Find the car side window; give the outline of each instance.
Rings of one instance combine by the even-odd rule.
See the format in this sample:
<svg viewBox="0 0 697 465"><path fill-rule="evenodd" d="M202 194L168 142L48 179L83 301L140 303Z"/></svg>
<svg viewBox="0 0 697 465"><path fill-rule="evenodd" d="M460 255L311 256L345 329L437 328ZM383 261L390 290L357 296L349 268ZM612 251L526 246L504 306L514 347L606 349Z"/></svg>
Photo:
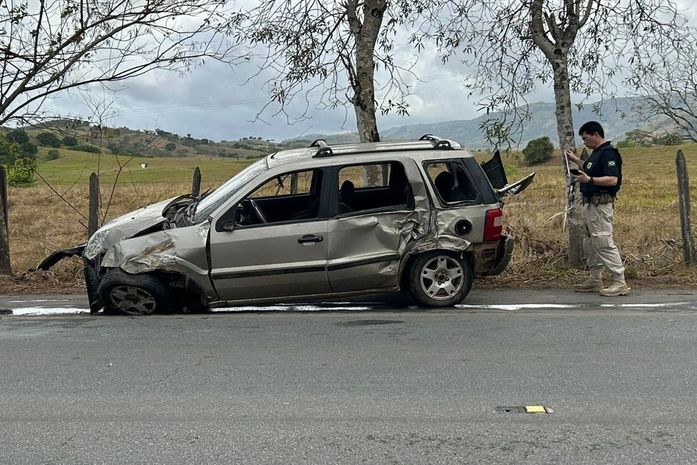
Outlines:
<svg viewBox="0 0 697 465"><path fill-rule="evenodd" d="M401 163L394 161L387 162L351 165L340 167L338 174L338 214L341 215L372 210L388 210L410 209L414 207L414 201L411 186Z"/></svg>
<svg viewBox="0 0 697 465"><path fill-rule="evenodd" d="M240 227L247 227L278 223L304 221L318 219L322 184L322 171L318 169L313 170L299 171L282 174L269 179L238 203L232 210L227 212L221 220L221 224L229 223L234 216L234 224Z"/></svg>
<svg viewBox="0 0 697 465"><path fill-rule="evenodd" d="M429 162L425 163L426 171L431 182L441 201L446 204L462 202L469 202L477 200L478 196L477 191L466 171L462 163L456 160L445 162Z"/></svg>

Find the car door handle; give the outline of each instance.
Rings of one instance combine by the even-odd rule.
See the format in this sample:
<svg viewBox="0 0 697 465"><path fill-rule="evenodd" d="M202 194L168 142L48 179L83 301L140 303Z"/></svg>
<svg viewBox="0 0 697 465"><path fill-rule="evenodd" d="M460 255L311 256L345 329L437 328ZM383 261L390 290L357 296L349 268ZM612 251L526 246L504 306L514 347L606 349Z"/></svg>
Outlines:
<svg viewBox="0 0 697 465"><path fill-rule="evenodd" d="M298 239L298 243L302 244L306 244L322 242L323 240L323 236L319 236L308 234L310 235L305 235Z"/></svg>

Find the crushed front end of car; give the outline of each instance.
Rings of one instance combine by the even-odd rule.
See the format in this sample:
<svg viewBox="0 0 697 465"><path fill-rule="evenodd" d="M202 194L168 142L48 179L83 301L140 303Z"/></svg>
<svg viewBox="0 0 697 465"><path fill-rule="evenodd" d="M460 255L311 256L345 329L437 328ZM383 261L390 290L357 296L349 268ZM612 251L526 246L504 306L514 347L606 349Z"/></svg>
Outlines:
<svg viewBox="0 0 697 465"><path fill-rule="evenodd" d="M208 279L196 279L191 276L207 276L205 246L209 225L207 220L195 225L192 219L196 199L185 195L153 204L121 216L104 225L92 235L82 251L85 281L91 312L95 313L111 304L105 301L102 286L104 278L109 272L113 276L120 272L122 278L126 275L139 275L156 274L161 282L175 292L179 289L197 291L189 294L200 298L202 291L201 284L205 285ZM129 295L128 279L121 279L124 283L118 291L123 297L118 309L128 314L128 304L138 305L136 296ZM194 307L202 302L190 301L187 306Z"/></svg>

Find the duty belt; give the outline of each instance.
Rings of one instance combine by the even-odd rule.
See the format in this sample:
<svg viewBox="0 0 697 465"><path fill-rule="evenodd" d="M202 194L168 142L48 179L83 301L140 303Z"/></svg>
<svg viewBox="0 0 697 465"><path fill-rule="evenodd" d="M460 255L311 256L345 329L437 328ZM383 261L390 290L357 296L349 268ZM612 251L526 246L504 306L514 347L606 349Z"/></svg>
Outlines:
<svg viewBox="0 0 697 465"><path fill-rule="evenodd" d="M599 193L597 194L593 194L587 197L585 195L582 203L587 204L592 204L596 206L600 204L606 204L614 202L614 195L607 193Z"/></svg>

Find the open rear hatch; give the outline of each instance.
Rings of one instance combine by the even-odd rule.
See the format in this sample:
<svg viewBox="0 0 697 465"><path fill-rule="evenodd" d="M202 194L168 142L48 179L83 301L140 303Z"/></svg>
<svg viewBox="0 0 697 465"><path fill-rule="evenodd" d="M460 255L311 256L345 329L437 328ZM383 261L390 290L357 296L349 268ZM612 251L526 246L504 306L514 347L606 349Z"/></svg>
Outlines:
<svg viewBox="0 0 697 465"><path fill-rule="evenodd" d="M499 198L509 195L515 195L526 189L532 182L536 173L534 172L515 182L509 184L506 175L500 153L497 149L492 158L481 165L491 184L494 188Z"/></svg>

